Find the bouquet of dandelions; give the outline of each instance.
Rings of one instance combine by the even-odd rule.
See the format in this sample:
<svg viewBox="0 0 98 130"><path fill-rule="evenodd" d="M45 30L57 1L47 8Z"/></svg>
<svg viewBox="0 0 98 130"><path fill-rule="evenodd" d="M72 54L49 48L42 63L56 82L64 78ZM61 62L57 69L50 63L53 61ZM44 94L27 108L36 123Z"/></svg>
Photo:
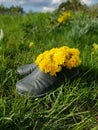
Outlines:
<svg viewBox="0 0 98 130"><path fill-rule="evenodd" d="M79 57L80 53L78 49L74 48L69 48L68 46L64 46L59 48L54 48L50 50L46 51L39 55L35 61L35 63L39 68L40 70L45 72L46 73L50 74L52 76L56 76L56 73L61 71L63 67L66 67L66 69L70 69L78 67L80 65L81 61Z"/></svg>

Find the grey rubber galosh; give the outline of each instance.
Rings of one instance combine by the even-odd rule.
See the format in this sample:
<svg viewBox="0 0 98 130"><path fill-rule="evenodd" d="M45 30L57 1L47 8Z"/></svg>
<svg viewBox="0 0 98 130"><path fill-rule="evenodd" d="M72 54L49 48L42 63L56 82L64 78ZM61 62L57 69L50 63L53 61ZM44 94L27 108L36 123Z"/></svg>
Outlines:
<svg viewBox="0 0 98 130"><path fill-rule="evenodd" d="M78 69L75 69L75 68L71 70L68 70L64 68L61 72L57 73L57 75L56 76L52 76L43 72L44 71L40 71L38 67L36 65L32 64L37 67L34 68L32 69L31 68L32 65L22 66L22 69L19 69L24 71L21 71L22 73L19 74L25 74L24 72L30 72L32 73L28 75L24 78L20 80L16 83L16 89L17 93L19 93L21 95L28 95L30 97L39 97L43 96L52 91L56 89L61 86L64 82L66 82L67 79L71 80L75 78L79 73ZM33 70L31 71L33 72L29 71L30 70Z"/></svg>
<svg viewBox="0 0 98 130"><path fill-rule="evenodd" d="M30 64L29 64L22 66L17 69L17 71L20 75L24 75L29 74L34 71L37 67L38 66L33 63L32 63Z"/></svg>

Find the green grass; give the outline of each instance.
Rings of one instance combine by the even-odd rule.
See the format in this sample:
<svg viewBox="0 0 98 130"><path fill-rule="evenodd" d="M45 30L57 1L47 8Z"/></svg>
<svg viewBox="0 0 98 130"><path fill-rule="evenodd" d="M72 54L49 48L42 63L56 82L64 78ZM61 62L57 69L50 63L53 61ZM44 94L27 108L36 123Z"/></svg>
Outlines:
<svg viewBox="0 0 98 130"><path fill-rule="evenodd" d="M0 130L97 130L98 128L98 67L98 50L95 52L92 47L93 42L98 43L98 19L92 19L86 15L82 15L82 13L77 14L73 14L70 20L64 25L60 27L58 26L53 28L48 26L50 17L56 16L54 14L46 13L28 13L30 14L12 16L6 15L0 15L0 26L4 31L4 38L0 42ZM81 64L79 68L80 73L78 77L71 83L67 80L66 84L61 86L56 90L52 92L44 97L35 99L31 99L28 97L22 97L17 94L16 90L15 85L18 80L22 78L22 77L18 75L16 71L17 67L25 64L32 63L36 59L37 55L48 49L55 47L64 46L62 45L66 45L70 47L75 47L79 49L81 53ZM34 42L34 45L30 48L29 46L30 42Z"/></svg>

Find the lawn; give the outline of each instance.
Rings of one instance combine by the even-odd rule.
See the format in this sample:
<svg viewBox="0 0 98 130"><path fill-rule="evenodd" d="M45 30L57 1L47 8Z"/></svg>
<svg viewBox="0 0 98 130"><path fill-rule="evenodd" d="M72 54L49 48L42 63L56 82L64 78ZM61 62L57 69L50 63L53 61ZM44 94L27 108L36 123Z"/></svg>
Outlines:
<svg viewBox="0 0 98 130"><path fill-rule="evenodd" d="M12 15L6 14L4 15L0 14L0 29L3 29L4 37L0 41L0 130L98 130L98 68L98 18L94 18L87 14L83 12L71 13L70 17L62 23L58 23L57 19L60 15L56 12L51 13L29 13L21 15ZM67 46L79 49L80 53L81 63L79 67L79 74L77 78L73 82L67 81L54 91L48 94L44 97L31 99L27 96L23 97L19 95L16 91L15 85L17 81L24 77L20 76L16 71L19 66L31 63L33 63L38 55L43 52L50 49L62 46Z"/></svg>

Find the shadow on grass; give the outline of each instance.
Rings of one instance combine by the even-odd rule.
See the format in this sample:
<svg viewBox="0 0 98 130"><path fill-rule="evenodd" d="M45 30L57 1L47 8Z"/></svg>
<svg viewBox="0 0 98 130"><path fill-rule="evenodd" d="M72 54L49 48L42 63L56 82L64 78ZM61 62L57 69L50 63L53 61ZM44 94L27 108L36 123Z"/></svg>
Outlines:
<svg viewBox="0 0 98 130"><path fill-rule="evenodd" d="M79 77L82 78L80 79L86 81L89 85L92 81L96 81L94 82L98 83L98 68L94 68L86 66L80 66L79 69Z"/></svg>

